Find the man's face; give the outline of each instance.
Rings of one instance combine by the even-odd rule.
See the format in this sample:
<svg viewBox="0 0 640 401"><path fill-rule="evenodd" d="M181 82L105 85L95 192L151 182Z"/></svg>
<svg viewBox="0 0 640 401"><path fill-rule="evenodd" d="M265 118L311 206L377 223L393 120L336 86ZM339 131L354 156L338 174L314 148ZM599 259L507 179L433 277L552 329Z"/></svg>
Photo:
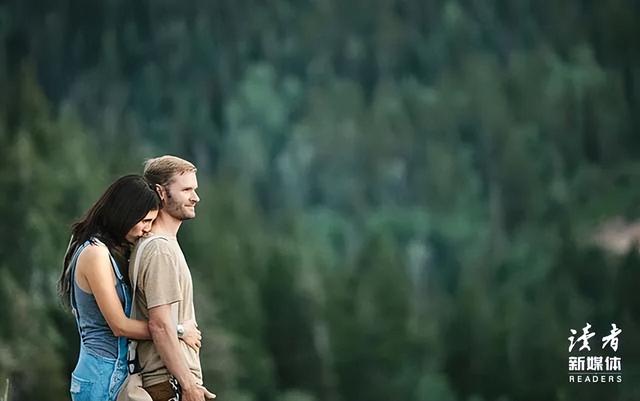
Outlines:
<svg viewBox="0 0 640 401"><path fill-rule="evenodd" d="M187 172L182 174L174 176L171 182L164 186L164 204L163 211L167 213L174 218L182 221L195 218L195 207L200 199L196 192L198 186L195 172Z"/></svg>

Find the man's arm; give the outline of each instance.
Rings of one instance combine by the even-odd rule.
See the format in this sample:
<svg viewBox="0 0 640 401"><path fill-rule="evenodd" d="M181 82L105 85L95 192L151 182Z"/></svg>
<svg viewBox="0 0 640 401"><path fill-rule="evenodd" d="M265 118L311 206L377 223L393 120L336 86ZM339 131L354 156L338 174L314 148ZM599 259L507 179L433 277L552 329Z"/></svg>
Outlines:
<svg viewBox="0 0 640 401"><path fill-rule="evenodd" d="M169 371L178 381L182 389L183 401L189 401L194 400L201 401L205 400L204 393L204 389L196 381L194 376L189 369L182 352L171 315L171 305L161 305L149 309L149 329L155 346L165 366Z"/></svg>

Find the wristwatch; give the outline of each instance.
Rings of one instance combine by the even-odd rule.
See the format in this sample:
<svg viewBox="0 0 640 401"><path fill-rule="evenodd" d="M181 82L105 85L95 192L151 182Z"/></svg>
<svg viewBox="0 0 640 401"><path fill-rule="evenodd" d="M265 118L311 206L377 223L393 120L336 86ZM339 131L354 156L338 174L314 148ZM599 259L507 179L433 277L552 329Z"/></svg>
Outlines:
<svg viewBox="0 0 640 401"><path fill-rule="evenodd" d="M177 324L177 334L178 338L182 338L184 336L185 332L184 326L181 324Z"/></svg>

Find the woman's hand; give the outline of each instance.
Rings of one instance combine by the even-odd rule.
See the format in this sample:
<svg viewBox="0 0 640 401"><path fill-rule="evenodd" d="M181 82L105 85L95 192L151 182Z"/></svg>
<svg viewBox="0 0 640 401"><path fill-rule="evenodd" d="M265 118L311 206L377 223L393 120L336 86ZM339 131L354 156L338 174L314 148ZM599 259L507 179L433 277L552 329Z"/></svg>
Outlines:
<svg viewBox="0 0 640 401"><path fill-rule="evenodd" d="M180 339L187 345L193 349L198 353L201 346L201 338L202 338L200 330L197 327L196 321L192 319L184 322L182 324L184 328L184 334Z"/></svg>

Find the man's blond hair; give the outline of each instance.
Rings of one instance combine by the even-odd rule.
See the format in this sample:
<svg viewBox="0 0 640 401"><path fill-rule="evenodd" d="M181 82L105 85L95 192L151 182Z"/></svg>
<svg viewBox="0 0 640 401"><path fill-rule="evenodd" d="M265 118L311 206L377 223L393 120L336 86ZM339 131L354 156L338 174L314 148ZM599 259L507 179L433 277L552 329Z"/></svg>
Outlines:
<svg viewBox="0 0 640 401"><path fill-rule="evenodd" d="M197 172L197 168L190 162L174 156L168 155L158 157L149 159L145 161L144 168L144 176L146 180L152 184L162 185L166 185L170 184L174 177L188 172Z"/></svg>

